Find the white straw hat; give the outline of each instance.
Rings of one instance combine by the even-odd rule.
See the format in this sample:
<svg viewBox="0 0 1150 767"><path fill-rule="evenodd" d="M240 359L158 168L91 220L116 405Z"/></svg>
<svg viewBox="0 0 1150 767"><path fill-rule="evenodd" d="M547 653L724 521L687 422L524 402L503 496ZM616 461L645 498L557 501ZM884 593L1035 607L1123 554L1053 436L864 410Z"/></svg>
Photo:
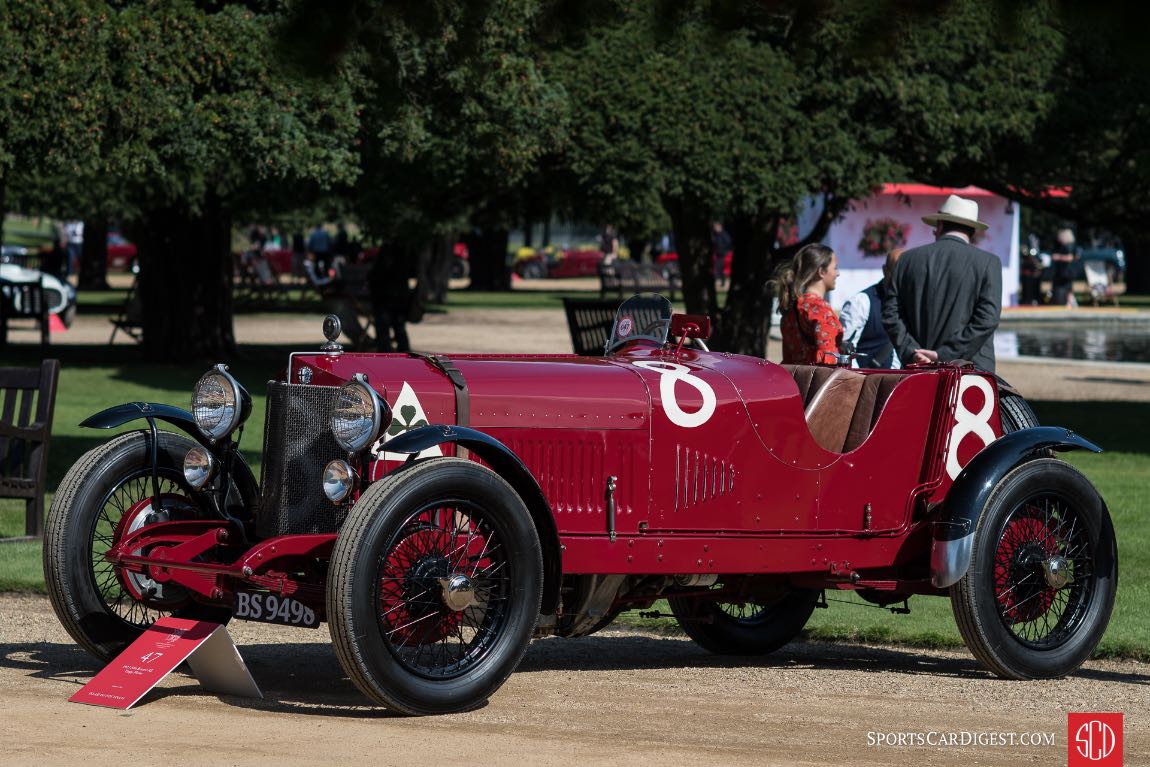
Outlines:
<svg viewBox="0 0 1150 767"><path fill-rule="evenodd" d="M979 211L977 202L951 194L946 200L941 207L938 213L925 216L921 220L934 227L939 221L951 222L970 227L980 231L988 228L987 224L978 220Z"/></svg>

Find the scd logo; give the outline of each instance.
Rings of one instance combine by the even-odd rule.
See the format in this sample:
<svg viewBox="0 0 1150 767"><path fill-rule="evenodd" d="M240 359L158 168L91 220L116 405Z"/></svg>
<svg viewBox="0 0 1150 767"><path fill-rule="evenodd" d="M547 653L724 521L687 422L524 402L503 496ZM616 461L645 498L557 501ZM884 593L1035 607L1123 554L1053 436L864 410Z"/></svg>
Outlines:
<svg viewBox="0 0 1150 767"><path fill-rule="evenodd" d="M1123 756L1122 740L1123 734L1123 713L1080 713L1070 712L1068 716L1068 767L1121 767Z"/></svg>

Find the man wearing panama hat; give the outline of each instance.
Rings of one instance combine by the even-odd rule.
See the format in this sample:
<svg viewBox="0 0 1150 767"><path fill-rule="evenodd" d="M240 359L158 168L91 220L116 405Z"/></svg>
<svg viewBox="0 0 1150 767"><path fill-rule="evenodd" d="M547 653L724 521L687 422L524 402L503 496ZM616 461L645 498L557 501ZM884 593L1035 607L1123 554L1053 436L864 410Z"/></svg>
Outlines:
<svg viewBox="0 0 1150 767"><path fill-rule="evenodd" d="M978 220L978 204L974 201L950 194L937 213L923 217L924 222L935 227L936 242L905 251L895 266L887 296L883 303L883 324L903 364L941 362L963 359L972 361L978 368L991 372L995 369L993 337L1000 318L1002 269L999 258L969 244L975 232L985 230L988 225Z"/></svg>

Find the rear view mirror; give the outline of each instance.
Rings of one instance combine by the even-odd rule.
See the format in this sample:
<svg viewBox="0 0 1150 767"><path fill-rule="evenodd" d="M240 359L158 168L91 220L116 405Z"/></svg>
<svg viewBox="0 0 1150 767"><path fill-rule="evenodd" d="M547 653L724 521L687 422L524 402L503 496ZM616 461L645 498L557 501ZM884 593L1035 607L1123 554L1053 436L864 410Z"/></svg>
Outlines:
<svg viewBox="0 0 1150 767"><path fill-rule="evenodd" d="M680 314L676 313L672 315L671 334L678 337L705 340L709 338L711 330L710 318L706 315Z"/></svg>

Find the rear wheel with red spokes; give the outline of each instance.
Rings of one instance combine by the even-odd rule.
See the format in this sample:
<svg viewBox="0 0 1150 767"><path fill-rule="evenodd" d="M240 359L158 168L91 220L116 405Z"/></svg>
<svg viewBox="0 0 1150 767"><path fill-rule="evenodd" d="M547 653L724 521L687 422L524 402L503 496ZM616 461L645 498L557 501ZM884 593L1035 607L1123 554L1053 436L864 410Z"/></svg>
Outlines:
<svg viewBox="0 0 1150 767"><path fill-rule="evenodd" d="M951 589L952 605L961 634L975 656L998 675L1017 679L1060 677L1076 669L1089 657L1104 633L1112 609L1117 579L1117 554L1112 524L1103 501L1088 480L1067 464L1048 457L1024 463L1005 477L992 492L975 531L969 572Z"/></svg>

